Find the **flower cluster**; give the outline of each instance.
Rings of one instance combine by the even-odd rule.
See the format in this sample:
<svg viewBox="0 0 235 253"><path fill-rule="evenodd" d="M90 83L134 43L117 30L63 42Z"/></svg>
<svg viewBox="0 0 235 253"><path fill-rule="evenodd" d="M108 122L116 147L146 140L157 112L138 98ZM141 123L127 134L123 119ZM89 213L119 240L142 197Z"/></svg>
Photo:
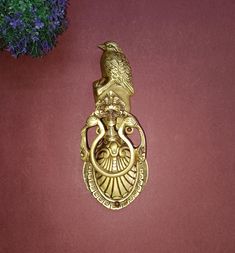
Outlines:
<svg viewBox="0 0 235 253"><path fill-rule="evenodd" d="M65 30L67 26L66 11L68 3L68 0L0 0L0 48L8 51L15 57L25 54L35 57L47 54L56 44L57 40L57 36Z"/></svg>

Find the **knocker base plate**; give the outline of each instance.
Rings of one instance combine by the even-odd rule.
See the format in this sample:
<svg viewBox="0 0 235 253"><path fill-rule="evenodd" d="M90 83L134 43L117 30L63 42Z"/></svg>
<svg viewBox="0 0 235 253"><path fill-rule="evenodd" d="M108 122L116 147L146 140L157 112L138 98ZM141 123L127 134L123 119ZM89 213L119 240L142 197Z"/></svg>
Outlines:
<svg viewBox="0 0 235 253"><path fill-rule="evenodd" d="M106 177L106 179L102 179L107 182L106 183L105 187L101 188L100 185L103 181L99 180L100 174L96 172L94 168L90 162L85 162L83 169L83 177L86 184L87 188L93 195L96 199L99 202L107 208L114 210L118 210L123 208L130 204L140 193L147 181L148 177L148 165L146 159L145 161L134 166L133 171L136 176L135 180L127 175L115 178ZM110 193L106 194L106 193L104 189Z"/></svg>

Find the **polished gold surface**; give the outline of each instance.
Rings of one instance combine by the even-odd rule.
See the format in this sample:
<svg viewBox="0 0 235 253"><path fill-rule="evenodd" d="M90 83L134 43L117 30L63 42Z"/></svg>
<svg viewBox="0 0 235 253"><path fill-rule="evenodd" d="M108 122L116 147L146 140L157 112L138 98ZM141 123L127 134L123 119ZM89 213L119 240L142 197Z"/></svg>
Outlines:
<svg viewBox="0 0 235 253"><path fill-rule="evenodd" d="M84 180L88 189L98 201L108 208L115 210L121 209L133 201L140 193L147 180L148 174L148 167L146 159L146 145L144 132L137 120L130 112L130 96L134 94L132 79L131 68L126 57L116 42L107 42L99 46L103 51L101 59L101 64L102 78L94 82L93 88L96 105L95 111L88 118L84 127L81 132L81 157L84 162L83 172ZM92 127L96 127L96 137L89 146L88 142L87 130ZM131 139L134 129L136 129L140 136L140 143L136 146Z"/></svg>

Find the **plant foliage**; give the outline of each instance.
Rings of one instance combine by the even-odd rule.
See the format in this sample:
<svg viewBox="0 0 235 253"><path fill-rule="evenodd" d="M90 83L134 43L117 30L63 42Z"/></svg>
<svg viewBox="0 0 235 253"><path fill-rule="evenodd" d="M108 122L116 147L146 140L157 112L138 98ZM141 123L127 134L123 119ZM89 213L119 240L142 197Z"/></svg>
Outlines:
<svg viewBox="0 0 235 253"><path fill-rule="evenodd" d="M66 12L68 1L66 0L0 0L0 47L10 52L15 57L25 54L35 57L47 54L56 44L57 40L57 36L65 30L67 26Z"/></svg>

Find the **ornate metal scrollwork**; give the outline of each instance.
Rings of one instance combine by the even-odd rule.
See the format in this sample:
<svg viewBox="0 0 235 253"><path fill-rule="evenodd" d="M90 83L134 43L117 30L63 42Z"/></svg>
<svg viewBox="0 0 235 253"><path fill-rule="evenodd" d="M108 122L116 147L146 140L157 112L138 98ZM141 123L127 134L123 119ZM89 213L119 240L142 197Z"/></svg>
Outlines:
<svg viewBox="0 0 235 253"><path fill-rule="evenodd" d="M96 104L96 110L88 118L84 127L81 132L81 157L84 162L83 173L84 180L88 189L98 201L108 208L115 210L123 208L133 201L140 193L147 180L148 174L148 167L146 159L146 143L144 133L138 121L130 112L130 96L134 94L132 80L131 69L127 59L116 42L107 42L99 46L103 51L101 62L102 78L94 83L93 87ZM96 127L96 136L90 146L88 143L87 130L92 127ZM140 141L139 145L135 146L130 138L135 128L140 136Z"/></svg>

